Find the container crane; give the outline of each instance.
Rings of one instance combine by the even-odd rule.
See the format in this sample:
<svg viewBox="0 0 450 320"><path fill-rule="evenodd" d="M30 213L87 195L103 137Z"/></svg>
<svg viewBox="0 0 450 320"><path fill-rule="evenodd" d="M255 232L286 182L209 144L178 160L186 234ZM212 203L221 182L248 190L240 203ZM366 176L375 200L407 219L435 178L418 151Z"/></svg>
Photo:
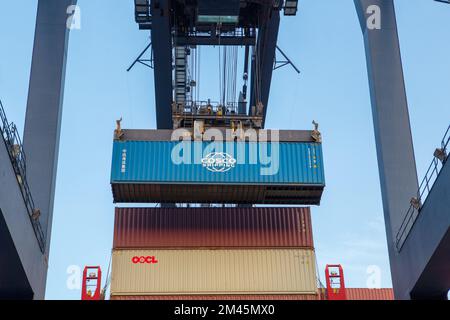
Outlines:
<svg viewBox="0 0 450 320"><path fill-rule="evenodd" d="M354 0L365 42L379 169L392 276L396 298L401 299L430 297L443 298L450 285L445 261L449 261L449 218L442 214L448 207L448 198L442 196L448 188L449 165L447 161L434 188L438 193L430 196L426 206L421 206L422 212L401 249L396 248L395 236L402 224L406 208L419 189L412 142L393 0ZM24 298L44 299L52 221L55 185L69 30L67 26L68 8L76 4L77 0L39 0L38 7L24 137L24 149L27 156L27 180L36 205L40 212L39 219L45 239L44 253L40 247L40 242L35 236L28 216L15 215L16 212L28 212L18 188L6 188L0 195L0 260L10 264L1 268L0 280L8 279L0 287L0 296L15 295ZM262 106L262 128L267 114L269 92L281 12L292 16L297 10L297 1L239 1L239 6L257 7L258 14L253 17L243 7L236 22L244 32L226 37L227 28L196 28L203 24L227 26L230 20L215 20L213 1L199 0L206 13L199 18L190 2L179 0L135 0L136 20L142 29L151 30L158 129L173 129L172 104L173 100L172 71L173 30L177 38L175 46L201 45L205 43L218 44L219 40L248 47L247 69L250 73L250 106ZM381 9L382 27L374 30L368 27L366 22L374 5ZM2 161L1 166L6 171L0 182L12 186L18 184L10 161ZM253 45L260 59L250 61L250 49ZM7 160L7 149L0 143L0 156ZM419 247L423 254L419 257L413 256ZM235 22L237 16L230 13L230 19ZM434 0L448 5L449 0ZM236 1L229 1L231 10ZM429 230L435 230L432 238ZM427 216L423 211L432 211ZM182 23L176 24L174 18Z"/></svg>
<svg viewBox="0 0 450 320"><path fill-rule="evenodd" d="M150 30L151 34L152 57L151 61L155 76L155 97L157 129L172 129L181 126L192 126L195 119L213 122L217 125L212 114L221 116L221 120L228 125L234 120L251 123L253 127L264 128L272 76L277 49L285 60L277 68L290 63L299 72L292 62L282 50L277 47L277 42L281 12L288 16L294 16L297 12L298 1L234 0L230 1L206 0L189 1L183 0L135 0L135 19L141 30ZM229 87L235 87L236 73L223 71L220 77L222 95L219 103L215 105L209 101L195 101L195 86L199 86L199 79L187 79L189 64L189 55L196 55L200 46L223 46L223 65L225 70L227 64L235 63L236 54L234 50L239 46L244 48L243 85L237 103L233 94L226 99L227 81ZM142 53L135 62L142 62ZM249 107L247 105L248 90L250 94ZM249 88L246 84L250 79Z"/></svg>

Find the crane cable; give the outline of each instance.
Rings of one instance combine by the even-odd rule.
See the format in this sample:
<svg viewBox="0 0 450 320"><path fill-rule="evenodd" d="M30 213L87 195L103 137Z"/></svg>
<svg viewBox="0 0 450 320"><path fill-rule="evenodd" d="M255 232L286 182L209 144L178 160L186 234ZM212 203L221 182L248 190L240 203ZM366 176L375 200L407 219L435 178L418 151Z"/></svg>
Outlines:
<svg viewBox="0 0 450 320"><path fill-rule="evenodd" d="M232 63L231 64L229 60L229 62L227 66L227 80L228 84L227 97L227 101L225 102L229 103L231 102L231 98L233 85L233 80L232 67L233 67ZM233 47L229 47L228 50L229 59L232 62L234 53L233 51Z"/></svg>
<svg viewBox="0 0 450 320"><path fill-rule="evenodd" d="M101 292L102 299L105 300L105 298L106 292L110 284L111 278L111 269L112 257L112 253L111 251L109 262L107 271L106 276L105 284Z"/></svg>
<svg viewBox="0 0 450 320"><path fill-rule="evenodd" d="M252 77L254 74L254 81L253 79L254 84L253 89L254 100L255 106L259 98L259 74L260 64L259 59L260 53L259 55L260 45L260 41L258 41L255 47L254 45L252 49L252 54L254 57L254 71ZM258 18L258 26L259 24L259 16ZM257 31L260 32L260 30Z"/></svg>
<svg viewBox="0 0 450 320"><path fill-rule="evenodd" d="M238 47L234 47L234 56L233 60L234 64L233 69L233 81L234 79L233 87L232 102L234 103L236 100L237 84L237 80L238 64L239 52Z"/></svg>
<svg viewBox="0 0 450 320"><path fill-rule="evenodd" d="M192 66L191 75L191 82L197 78L197 51L193 49L192 48L191 53ZM192 90L193 89L191 85L193 83L189 83L189 85L191 89L190 93L191 95L191 100L195 100L195 90L196 89Z"/></svg>
<svg viewBox="0 0 450 320"><path fill-rule="evenodd" d="M268 37L268 33L264 31L264 37L263 41L258 41L256 46L253 49L253 53L255 56L255 69L254 74L255 72L254 88L255 104L262 101L262 83L261 66L261 62L263 51L263 47L262 49L261 42L266 44ZM261 24L260 15L258 15L258 24L259 28L258 33L261 32ZM265 15L270 16L270 12L271 8L269 8Z"/></svg>
<svg viewBox="0 0 450 320"><path fill-rule="evenodd" d="M224 47L223 54L224 54L223 71L223 75L221 75L221 79L223 79L223 83L221 100L224 104L233 105L236 100L237 73L238 57L238 47L234 46Z"/></svg>
<svg viewBox="0 0 450 320"><path fill-rule="evenodd" d="M191 86L191 100L194 101L195 101L197 97L196 96L196 80L198 76L197 73L197 66L198 62L197 57L197 52L196 48L193 48L191 51L192 58L193 62L193 78L192 78L195 82L195 86L193 89Z"/></svg>
<svg viewBox="0 0 450 320"><path fill-rule="evenodd" d="M196 50L198 50L198 58L197 56L198 62L197 66L198 70L197 89L197 99L199 100L201 99L200 94L200 83L201 73L200 64L202 60L201 57L201 48L199 45Z"/></svg>
<svg viewBox="0 0 450 320"><path fill-rule="evenodd" d="M189 99L188 98L188 93L192 101L193 94L192 96L192 91L191 82L195 75L195 64L193 50L189 49L189 46L185 46L184 48L186 56L185 60L186 62L186 67L185 65L186 73L186 80L185 87L189 87L189 92L187 92L186 97L185 104L187 104ZM188 50L189 50L190 50L189 55L188 57L187 55Z"/></svg>
<svg viewBox="0 0 450 320"><path fill-rule="evenodd" d="M199 63L198 66L198 76L199 74L198 81L197 85L198 87L198 95L199 101L201 98L201 85L200 87L201 81L201 47L199 47L198 50L199 50L198 53L199 53L198 58Z"/></svg>
<svg viewBox="0 0 450 320"><path fill-rule="evenodd" d="M319 289L319 297L322 301L326 296L327 292L326 293L326 288L323 283L321 279L318 262L316 258L315 260L316 272L317 282L317 286Z"/></svg>
<svg viewBox="0 0 450 320"><path fill-rule="evenodd" d="M234 46L230 48L230 50L231 60L229 64L229 80L230 82L228 96L228 104L232 104L235 100L235 86L236 82L235 67L236 51L236 47Z"/></svg>
<svg viewBox="0 0 450 320"><path fill-rule="evenodd" d="M223 89L222 95L222 99L221 104L224 105L225 105L226 99L227 85L227 81L228 83L229 79L227 76L227 62L228 48L225 46L224 45L223 52L223 86L222 91Z"/></svg>
<svg viewBox="0 0 450 320"><path fill-rule="evenodd" d="M225 106L227 104L233 104L236 99L237 72L238 58L238 50L237 46L231 46L221 45L221 37L220 24L218 28L219 32L218 46L219 56L219 91L220 103Z"/></svg>
<svg viewBox="0 0 450 320"><path fill-rule="evenodd" d="M217 29L219 33L218 42L219 63L219 93L220 101L222 101L222 64L221 45L221 37L220 24L218 24L218 28Z"/></svg>

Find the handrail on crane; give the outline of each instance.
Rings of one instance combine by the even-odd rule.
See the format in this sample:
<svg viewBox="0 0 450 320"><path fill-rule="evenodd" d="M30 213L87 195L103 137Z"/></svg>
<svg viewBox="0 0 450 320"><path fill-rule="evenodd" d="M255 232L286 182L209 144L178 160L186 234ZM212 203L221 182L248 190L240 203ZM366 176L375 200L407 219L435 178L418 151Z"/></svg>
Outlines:
<svg viewBox="0 0 450 320"><path fill-rule="evenodd" d="M421 183L417 192L417 197L412 199L409 207L396 236L395 243L396 249L400 251L420 213L423 206L432 188L449 156L448 150L450 141L450 125L449 125L441 142L441 148L437 149L434 154L434 157Z"/></svg>
<svg viewBox="0 0 450 320"><path fill-rule="evenodd" d="M13 167L29 216L31 222L40 248L41 252L45 254L46 241L40 222L39 223L40 210L36 208L26 177L26 158L22 143L16 127L14 123L9 123L1 101L0 99L0 134L7 148L11 163Z"/></svg>

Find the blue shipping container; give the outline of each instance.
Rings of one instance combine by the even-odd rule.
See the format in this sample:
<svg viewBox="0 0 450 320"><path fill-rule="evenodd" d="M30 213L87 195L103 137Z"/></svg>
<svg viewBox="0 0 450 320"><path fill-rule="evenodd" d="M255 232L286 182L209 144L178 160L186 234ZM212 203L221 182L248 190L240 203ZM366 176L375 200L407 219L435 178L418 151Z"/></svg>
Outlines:
<svg viewBox="0 0 450 320"><path fill-rule="evenodd" d="M304 142L281 142L277 143L257 142L210 142L190 141L186 142L170 141L114 141L111 180L115 202L202 202L235 203L318 204L325 184L321 143Z"/></svg>

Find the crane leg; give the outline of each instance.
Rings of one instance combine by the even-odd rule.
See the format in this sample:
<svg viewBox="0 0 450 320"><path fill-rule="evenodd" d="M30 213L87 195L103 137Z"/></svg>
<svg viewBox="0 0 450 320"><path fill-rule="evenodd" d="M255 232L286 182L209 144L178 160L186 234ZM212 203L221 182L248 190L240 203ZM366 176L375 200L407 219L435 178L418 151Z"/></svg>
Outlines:
<svg viewBox="0 0 450 320"><path fill-rule="evenodd" d="M54 196L62 111L69 30L66 23L70 17L69 7L76 4L77 0L39 0L38 5L33 54L24 132L24 148L26 155L27 167L26 176L32 193L36 208L40 209L41 213L40 220L46 239L46 256L49 252ZM34 289L34 297L41 300L44 296L47 271L45 267L44 275L40 274L33 275L41 279L41 286Z"/></svg>
<svg viewBox="0 0 450 320"><path fill-rule="evenodd" d="M363 33L366 52L367 63L376 145L381 189L392 278L396 299L410 299L406 277L403 270L399 266L404 265L398 260L404 258L398 256L394 243L395 237L410 204L410 199L416 196L418 188L417 174L412 139L400 50L395 12L393 0L354 0Z"/></svg>

